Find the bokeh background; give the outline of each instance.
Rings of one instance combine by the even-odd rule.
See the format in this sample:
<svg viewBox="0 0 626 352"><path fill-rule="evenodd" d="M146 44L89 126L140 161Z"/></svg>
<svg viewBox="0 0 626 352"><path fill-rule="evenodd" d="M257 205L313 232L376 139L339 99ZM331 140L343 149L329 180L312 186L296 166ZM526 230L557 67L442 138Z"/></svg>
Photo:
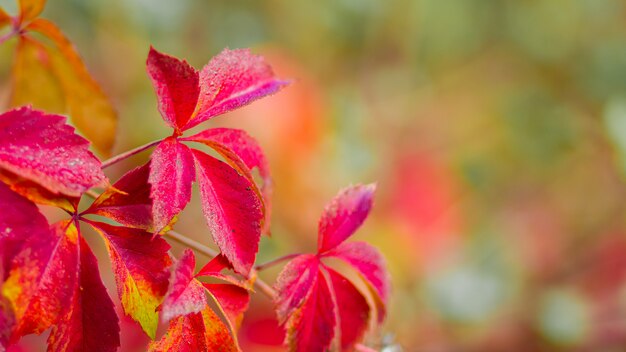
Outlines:
<svg viewBox="0 0 626 352"><path fill-rule="evenodd" d="M262 240L259 263L293 252L309 252L315 249L317 220L325 203L347 184L379 182L374 212L355 237L375 245L385 254L394 283L389 317L383 327L369 335L365 344L386 351L623 351L626 343L626 3L622 0L270 0L266 1L118 0L49 0L43 16L56 22L76 45L88 67L118 108L120 121L116 152L121 152L170 133L157 112L156 100L144 68L149 45L201 67L224 47L248 47L265 56L279 75L297 80L281 93L201 125L243 128L258 139L268 155L275 182L273 237ZM240 335L244 351L280 351L282 337L274 322L271 301L256 294ZM196 198L176 229L204 243L211 244ZM7 102L13 41L0 46L0 72L3 107ZM143 351L146 341L134 323L123 321L123 351ZM149 158L146 152L110 171L112 179ZM42 338L25 338L21 350L37 350ZM101 265L113 292L106 256L102 254ZM0 0L0 5L15 13L13 0ZM272 282L280 267L260 274Z"/></svg>

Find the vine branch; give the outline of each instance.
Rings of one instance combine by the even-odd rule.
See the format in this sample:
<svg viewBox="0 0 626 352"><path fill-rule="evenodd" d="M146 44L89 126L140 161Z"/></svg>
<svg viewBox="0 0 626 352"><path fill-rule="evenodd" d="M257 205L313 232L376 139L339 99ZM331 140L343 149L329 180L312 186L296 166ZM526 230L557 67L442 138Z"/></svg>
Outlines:
<svg viewBox="0 0 626 352"><path fill-rule="evenodd" d="M119 162L139 153L154 146L158 144L163 140L159 139L145 144L123 153L117 155L110 158L102 163L102 169L107 168Z"/></svg>

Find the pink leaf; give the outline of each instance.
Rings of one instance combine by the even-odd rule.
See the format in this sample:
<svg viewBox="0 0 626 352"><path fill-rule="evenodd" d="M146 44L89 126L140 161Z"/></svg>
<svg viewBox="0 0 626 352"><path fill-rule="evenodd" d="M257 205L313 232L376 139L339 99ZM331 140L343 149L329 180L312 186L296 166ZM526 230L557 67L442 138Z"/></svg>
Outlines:
<svg viewBox="0 0 626 352"><path fill-rule="evenodd" d="M287 81L277 80L270 66L266 64L263 57L252 55L248 49L229 50L225 49L208 63L202 70L199 75L200 91L197 105L192 117L183 129L189 129L206 120L250 103L253 101L276 92L289 83Z"/></svg>
<svg viewBox="0 0 626 352"><path fill-rule="evenodd" d="M325 267L330 277L334 294L336 299L340 323L341 349L344 351L351 351L356 343L361 340L368 327L370 308L367 301L351 282L330 268Z"/></svg>
<svg viewBox="0 0 626 352"><path fill-rule="evenodd" d="M204 215L213 237L222 252L229 260L237 272L247 275L254 263L260 238L261 224L263 218L261 202L253 191L251 181L226 164L202 152L193 150L193 153L199 173L199 183Z"/></svg>
<svg viewBox="0 0 626 352"><path fill-rule="evenodd" d="M364 242L351 242L342 244L324 255L338 258L346 262L356 269L369 285L375 294L378 302L378 318L380 322L384 319L386 312L385 306L387 303L389 295L389 277L383 257L377 249Z"/></svg>
<svg viewBox="0 0 626 352"><path fill-rule="evenodd" d="M142 328L150 337L154 339L158 323L158 314L156 310L168 289L169 275L168 267L172 264L168 253L170 246L162 237L155 237L151 234L142 230L109 225L102 223L86 221L91 225L103 236L111 259L119 298L125 313L141 324Z"/></svg>
<svg viewBox="0 0 626 352"><path fill-rule="evenodd" d="M151 198L153 202L152 212L154 219L154 227L156 233L160 233L167 228L184 208L191 199L191 187L195 177L193 157L190 149L184 145L180 143L174 138L170 137L162 141L154 151L152 157L150 164L150 172L148 180L151 186Z"/></svg>
<svg viewBox="0 0 626 352"><path fill-rule="evenodd" d="M264 154L257 142L243 130L232 129L228 128L215 128L205 130L195 135L183 139L202 143L212 148L222 155L229 164L242 174L250 179L252 183L256 186L251 170L257 168L264 183L259 191L255 186L255 189L263 199L264 203L265 217L264 223L266 228L269 228L270 217L271 213L271 204L272 182L268 163Z"/></svg>
<svg viewBox="0 0 626 352"><path fill-rule="evenodd" d="M239 286L232 284L225 284L203 283L203 285L216 302L219 308L229 321L232 331L235 332L240 325L243 318L243 314L247 310L250 299L250 296L247 290Z"/></svg>
<svg viewBox="0 0 626 352"><path fill-rule="evenodd" d="M64 306L64 312L57 325L54 326L48 340L48 351L52 352L79 351L108 352L116 351L120 345L118 319L114 309L114 305L106 291L99 274L97 260L83 239L79 236L80 244L80 258L78 280L74 283L72 291L73 296L69 304Z"/></svg>
<svg viewBox="0 0 626 352"><path fill-rule="evenodd" d="M65 124L65 117L49 114L26 107L7 111L0 116L0 167L39 184L54 193L60 193L70 196L80 196L83 192L92 187L101 184L106 178L102 172L99 160L88 150L89 142L76 134L71 126Z"/></svg>
<svg viewBox="0 0 626 352"><path fill-rule="evenodd" d="M155 89L158 99L159 110L166 121L171 127L178 131L185 125L191 116L195 109L200 89L198 84L199 78L198 72L186 62L165 54L159 52L151 47L147 61L147 70Z"/></svg>
<svg viewBox="0 0 626 352"><path fill-rule="evenodd" d="M352 235L361 225L368 215L372 206L374 192L376 187L375 184L365 185L359 185L342 190L326 207L319 223L318 252L322 253L335 247Z"/></svg>
<svg viewBox="0 0 626 352"><path fill-rule="evenodd" d="M164 300L162 307L162 320L166 322L176 317L199 312L206 306L206 297L201 283L194 279L195 261L194 252L187 248L175 266L172 276L169 289Z"/></svg>
<svg viewBox="0 0 626 352"><path fill-rule="evenodd" d="M111 187L110 187L95 200L85 214L92 214L106 217L128 227L138 228L150 231L154 231L152 224L152 202L150 198L150 192L151 188L148 180L150 169L148 164L136 168L128 172L124 175Z"/></svg>
<svg viewBox="0 0 626 352"><path fill-rule="evenodd" d="M284 324L294 310L301 306L308 293L313 285L316 278L319 265L319 258L314 255L307 254L298 256L292 260L284 267L277 280L275 287L278 293L276 304L276 309L279 323Z"/></svg>

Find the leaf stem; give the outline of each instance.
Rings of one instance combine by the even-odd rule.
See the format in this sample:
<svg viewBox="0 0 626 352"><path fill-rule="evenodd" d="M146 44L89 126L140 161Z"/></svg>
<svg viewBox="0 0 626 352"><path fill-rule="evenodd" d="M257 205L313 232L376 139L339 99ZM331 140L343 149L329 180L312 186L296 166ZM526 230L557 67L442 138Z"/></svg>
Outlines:
<svg viewBox="0 0 626 352"><path fill-rule="evenodd" d="M102 163L102 170L117 163L139 153L158 144L163 140L159 139L148 143L123 153L117 155L110 158Z"/></svg>
<svg viewBox="0 0 626 352"><path fill-rule="evenodd" d="M264 263L258 265L254 268L258 271L262 271L278 264L284 261L286 261L294 258L302 254L300 253L295 253L287 255L286 255Z"/></svg>
<svg viewBox="0 0 626 352"><path fill-rule="evenodd" d="M213 249L187 237L175 231L171 230L163 234L163 235L177 242L195 250L199 253L203 254L211 258L212 258L218 255L220 253ZM254 284L257 289L273 300L276 296L276 291L268 284L261 279L256 277Z"/></svg>

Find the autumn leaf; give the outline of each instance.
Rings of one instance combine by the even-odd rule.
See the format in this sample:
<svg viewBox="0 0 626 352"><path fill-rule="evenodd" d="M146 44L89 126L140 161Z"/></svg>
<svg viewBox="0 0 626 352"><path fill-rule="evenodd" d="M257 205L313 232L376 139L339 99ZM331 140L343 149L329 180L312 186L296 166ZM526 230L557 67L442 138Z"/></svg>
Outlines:
<svg viewBox="0 0 626 352"><path fill-rule="evenodd" d="M27 22L37 17L43 10L45 6L46 0L19 0L20 18L21 23Z"/></svg>
<svg viewBox="0 0 626 352"><path fill-rule="evenodd" d="M39 184L54 193L70 196L79 196L88 189L102 183L105 179L100 166L100 161L88 150L89 142L83 138L75 134L73 128L65 124L65 117L49 114L27 107L8 111L0 116L0 168Z"/></svg>
<svg viewBox="0 0 626 352"><path fill-rule="evenodd" d="M125 313L129 315L140 324L147 335L154 339L159 320L157 310L168 288L169 278L169 268L171 262L168 252L170 247L165 240L142 230L110 225L91 221L86 221L100 233L105 241L111 260L121 303Z"/></svg>
<svg viewBox="0 0 626 352"><path fill-rule="evenodd" d="M238 272L247 276L255 260L261 232L268 232L269 227L271 184L267 162L257 143L243 131L224 129L207 130L188 138L181 136L182 132L212 117L240 107L279 90L286 85L287 81L277 79L271 69L261 57L254 56L247 50L225 50L214 58L199 72L186 62L159 52L151 47L147 61L147 70L157 95L159 109L165 122L174 129L174 135L161 142L153 154L150 165L150 185L155 233L160 233L173 224L190 199L191 184L197 177L200 187L204 216L215 240L222 252ZM189 160L190 149L179 142L200 142L216 150L226 160L227 164L199 151L193 151L194 165ZM256 185L252 172L255 167L263 180L262 188Z"/></svg>
<svg viewBox="0 0 626 352"><path fill-rule="evenodd" d="M144 165L131 170L125 174L116 182L99 196L84 213L102 216L113 220L127 227L143 229L144 230L154 232L152 209L152 202L150 198L150 184L148 183L149 171L149 164Z"/></svg>
<svg viewBox="0 0 626 352"><path fill-rule="evenodd" d="M78 249L79 261L76 269L78 276L73 284L67 283L71 288L72 295L69 304L63 306L62 314L57 324L53 326L48 341L48 351L53 352L83 351L106 352L116 352L120 344L118 319L114 309L114 305L110 298L100 277L96 258L82 237L78 237L79 243Z"/></svg>
<svg viewBox="0 0 626 352"><path fill-rule="evenodd" d="M373 203L374 185L362 186L358 185L341 191L326 207L320 221L318 247L317 254L305 254L297 256L288 263L280 274L276 284L278 295L275 302L279 323L285 326L287 331L286 342L292 351L327 351L335 341L340 344L342 351L349 351L362 337L367 329L371 315L371 309L365 296L345 277L331 268L324 262L324 258L337 258L343 260L359 273L375 298L377 315L380 322L384 319L389 290L389 279L382 256L376 249L363 242L342 243L359 228L369 213ZM338 338L334 333L335 329L339 334Z"/></svg>
<svg viewBox="0 0 626 352"><path fill-rule="evenodd" d="M0 29L1 29L7 25L12 23L12 19L10 15L8 15L1 7L0 10Z"/></svg>
<svg viewBox="0 0 626 352"><path fill-rule="evenodd" d="M237 325L243 313L247 308L249 298L246 290L236 285L230 284L222 284L202 283L196 279L200 274L194 276L195 264L195 257L192 250L187 249L176 264L172 276L169 289L162 306L162 321L169 321L169 326L166 335L159 341L150 345L149 351L238 351L235 335ZM205 290L212 296L218 307L229 321L230 330L209 307L206 298ZM219 274L225 267L219 258L209 263L201 273L210 276L214 273Z"/></svg>

